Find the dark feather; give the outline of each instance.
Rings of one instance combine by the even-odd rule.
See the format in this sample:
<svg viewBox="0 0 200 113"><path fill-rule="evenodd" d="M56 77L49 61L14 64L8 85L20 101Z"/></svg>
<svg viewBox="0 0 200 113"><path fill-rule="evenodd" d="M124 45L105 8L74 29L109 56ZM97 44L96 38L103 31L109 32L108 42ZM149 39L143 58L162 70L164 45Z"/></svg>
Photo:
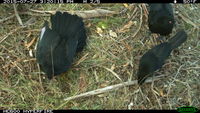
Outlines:
<svg viewBox="0 0 200 113"><path fill-rule="evenodd" d="M141 57L139 65L139 69L137 74L138 82L140 85L144 82L147 77L151 76L153 72L162 67L166 59L169 57L172 50L178 47L183 43L185 42L187 38L187 33L186 35L185 31L181 30L175 36L170 39L169 38L169 42L162 43L154 47L148 51Z"/></svg>
<svg viewBox="0 0 200 113"><path fill-rule="evenodd" d="M44 27L45 30L43 34L39 40L36 52L36 58L41 68L47 75L50 79L54 76L62 73L67 71L70 67L73 61L73 59L76 53L82 51L83 48L86 44L86 38L87 38L85 29L84 24L81 18L75 15L73 15L66 13L56 12L56 14L55 15L51 15L51 26L52 24L51 30L49 27L47 22L45 22Z"/></svg>
<svg viewBox="0 0 200 113"><path fill-rule="evenodd" d="M155 4L151 3L153 4L149 4L149 8L148 23L149 28L152 33L157 33L161 35L169 35L171 33L174 26L175 21L174 18L173 8L172 8L171 4Z"/></svg>

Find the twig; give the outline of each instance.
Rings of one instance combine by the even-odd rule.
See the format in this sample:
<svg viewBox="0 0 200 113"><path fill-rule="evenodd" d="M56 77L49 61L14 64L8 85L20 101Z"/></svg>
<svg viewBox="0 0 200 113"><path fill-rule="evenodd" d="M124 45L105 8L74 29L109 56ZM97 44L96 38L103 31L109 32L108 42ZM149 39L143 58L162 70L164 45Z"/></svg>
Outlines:
<svg viewBox="0 0 200 113"><path fill-rule="evenodd" d="M154 89L154 81L151 85L151 90L152 90L155 97L160 108L161 110L162 108L162 106L160 101L158 97L160 94L155 90ZM158 96L157 97L157 95L158 95Z"/></svg>
<svg viewBox="0 0 200 113"><path fill-rule="evenodd" d="M20 72L24 72L23 71L17 64L17 62L12 62L10 63L14 66L12 67L17 67L17 68Z"/></svg>
<svg viewBox="0 0 200 113"><path fill-rule="evenodd" d="M149 13L147 9L145 4L142 4L142 5L144 12L145 17L148 18L148 15Z"/></svg>
<svg viewBox="0 0 200 113"><path fill-rule="evenodd" d="M36 58L29 58L31 59L27 59L23 60L24 63L32 61L36 61Z"/></svg>
<svg viewBox="0 0 200 113"><path fill-rule="evenodd" d="M168 87L167 95L167 99L169 104L170 109L172 109L172 106L169 99L169 95L171 90L171 88L175 80L175 78L176 78L179 73L179 72L183 65L181 65L178 69L177 73L176 73L175 77L173 77L174 80L171 82L170 83Z"/></svg>
<svg viewBox="0 0 200 113"><path fill-rule="evenodd" d="M86 53L83 57L80 58L74 66L77 66L86 59L89 54L90 53Z"/></svg>
<svg viewBox="0 0 200 113"><path fill-rule="evenodd" d="M140 5L139 4L140 11L141 9L140 17L140 21L139 26L136 31L133 35L132 37L134 38L140 30L141 28L142 23L143 11Z"/></svg>
<svg viewBox="0 0 200 113"><path fill-rule="evenodd" d="M134 24L132 20L134 20L134 19L137 15L137 9L139 8L135 7L131 15L129 20L127 21L125 25L122 25L124 26L117 30L118 33L123 33L129 31L130 27ZM125 39L128 38L130 37L126 37ZM121 39L121 41L124 40L124 39Z"/></svg>
<svg viewBox="0 0 200 113"><path fill-rule="evenodd" d="M19 14L24 14L34 16L47 16L47 17L51 15L52 14L40 13L41 14L31 13L30 11L28 12L19 12Z"/></svg>
<svg viewBox="0 0 200 113"><path fill-rule="evenodd" d="M36 22L36 18L32 17L34 18L31 18L23 24L26 26L31 25L35 23Z"/></svg>
<svg viewBox="0 0 200 113"><path fill-rule="evenodd" d="M22 26L20 26L16 28L4 36L2 37L4 38L0 38L0 43L2 43L7 37L8 39L8 35L9 36L16 32L20 29L27 27L33 24L32 22L35 22L31 19L33 18L29 19L26 23L24 27L24 25Z"/></svg>
<svg viewBox="0 0 200 113"><path fill-rule="evenodd" d="M23 26L22 20L21 19L19 15L15 4L13 4L15 14L20 25Z"/></svg>
<svg viewBox="0 0 200 113"><path fill-rule="evenodd" d="M57 11L42 11L38 10L30 9L30 11L38 13L45 13L49 14L53 14ZM62 12L62 11L61 10L61 12Z"/></svg>
<svg viewBox="0 0 200 113"><path fill-rule="evenodd" d="M6 35L2 37L4 38L0 38L0 43L2 43L6 38L14 33L20 29L24 27L19 26L21 27L18 27L13 30L9 33Z"/></svg>
<svg viewBox="0 0 200 113"><path fill-rule="evenodd" d="M180 13L177 14L187 23L190 24L194 27L196 28L200 28L198 27L199 25L200 24L197 25L194 23L189 19L185 17Z"/></svg>
<svg viewBox="0 0 200 113"><path fill-rule="evenodd" d="M134 8L133 13L131 14L131 17L129 21L132 20L137 16L137 13L136 13L138 8L137 7ZM136 13L136 14L135 13Z"/></svg>
<svg viewBox="0 0 200 113"><path fill-rule="evenodd" d="M134 38L140 30L142 25L142 20L143 14L141 6L139 4L140 10L140 21L139 26L132 36ZM130 37L127 37L122 39L121 38L120 42L127 39L128 38ZM131 19L135 18L135 16L133 17L131 17ZM137 12L137 9L136 10Z"/></svg>
<svg viewBox="0 0 200 113"><path fill-rule="evenodd" d="M22 33L26 33L35 32L40 32L42 30L38 29L32 29L30 30L22 31Z"/></svg>
<svg viewBox="0 0 200 113"><path fill-rule="evenodd" d="M87 92L74 96L69 97L64 99L65 101L69 101L74 99L78 99L79 98L92 96L107 92L117 89L121 88L126 86L135 85L137 84L137 80L133 80L135 81L130 81L121 83L114 85L102 88ZM150 78L146 79L145 83L149 83L152 82L152 77L148 77ZM166 75L160 75L161 76L157 76L155 79L154 77L154 81L156 81L160 79L162 77Z"/></svg>
<svg viewBox="0 0 200 113"><path fill-rule="evenodd" d="M71 14L75 14L83 18L91 18L95 17L110 16L115 14L119 14L119 12L112 11L108 10L100 9L96 9L94 10L79 11L60 11L63 12L67 12ZM44 13L50 14L54 14L57 12L55 11L43 11L30 9L30 11L38 13L41 13L46 14Z"/></svg>
<svg viewBox="0 0 200 113"><path fill-rule="evenodd" d="M16 16L14 15L12 15L10 16L0 20L0 23L4 23L3 22L13 18Z"/></svg>
<svg viewBox="0 0 200 113"><path fill-rule="evenodd" d="M121 78L120 78L118 74L117 74L112 70L108 68L104 67L103 68L110 72L122 82L123 82Z"/></svg>
<svg viewBox="0 0 200 113"><path fill-rule="evenodd" d="M31 47L36 40L38 38L34 37L29 43L25 43L25 45L27 48L28 49Z"/></svg>

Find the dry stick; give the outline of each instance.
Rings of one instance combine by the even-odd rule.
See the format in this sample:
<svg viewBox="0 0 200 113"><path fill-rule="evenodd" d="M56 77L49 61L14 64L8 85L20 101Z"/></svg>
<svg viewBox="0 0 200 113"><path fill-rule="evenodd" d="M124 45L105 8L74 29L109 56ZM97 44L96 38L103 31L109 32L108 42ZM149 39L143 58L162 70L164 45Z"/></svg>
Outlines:
<svg viewBox="0 0 200 113"><path fill-rule="evenodd" d="M23 26L22 20L21 19L19 15L15 4L13 4L15 14L20 25Z"/></svg>
<svg viewBox="0 0 200 113"><path fill-rule="evenodd" d="M178 70L175 76L173 81L171 82L170 83L168 87L167 95L167 99L169 104L170 109L172 109L172 105L170 103L169 96L171 89L172 85L175 81L175 79L179 73L181 68L182 68L183 65L181 65L178 69Z"/></svg>
<svg viewBox="0 0 200 113"><path fill-rule="evenodd" d="M155 97L160 108L161 110L162 108L162 104L161 106L160 100L159 100L157 95L161 95L155 90L154 89L154 81L151 85L151 90L152 90Z"/></svg>
<svg viewBox="0 0 200 113"><path fill-rule="evenodd" d="M43 11L30 9L30 11L38 13L46 13L53 14L57 11Z"/></svg>
<svg viewBox="0 0 200 113"><path fill-rule="evenodd" d="M134 85L138 84L137 83L137 80L133 80L135 81L130 81L121 83L114 85L103 88L98 89L91 91L87 92L74 96L69 97L64 99L64 101L69 101L75 99L86 97L92 96L107 92L120 88L127 86ZM160 78L164 76L165 75L161 75L157 77L153 80L152 77L150 77L147 79L146 79L145 83L150 83L150 82L159 80Z"/></svg>
<svg viewBox="0 0 200 113"><path fill-rule="evenodd" d="M16 16L14 15L12 15L10 16L0 20L0 23L4 23L3 22L13 18Z"/></svg>
<svg viewBox="0 0 200 113"><path fill-rule="evenodd" d="M30 11L28 12L19 12L19 14L24 14L34 16L47 16L47 17L51 15L51 14L44 13L40 14L32 13Z"/></svg>
<svg viewBox="0 0 200 113"><path fill-rule="evenodd" d="M139 6L140 8L141 13L140 14L140 21L139 26L132 36L134 38L140 30L142 25L142 20L143 14L141 6ZM121 38L120 42L127 39L128 38L130 37L127 37L122 39Z"/></svg>
<svg viewBox="0 0 200 113"><path fill-rule="evenodd" d="M0 38L0 43L2 43L6 38L20 29L24 27L19 26L21 27L17 27L17 28L13 30L2 38Z"/></svg>
<svg viewBox="0 0 200 113"><path fill-rule="evenodd" d="M1 43L9 36L18 31L18 30L26 27L33 24L32 21L33 23L32 18L28 20L25 24L25 26L20 26L16 28L4 36L2 37L4 38L0 38L0 43Z"/></svg>
<svg viewBox="0 0 200 113"><path fill-rule="evenodd" d="M135 6L134 10L133 10L129 20L126 22L129 22L133 20L137 15L136 11L137 11L138 8L136 7ZM123 24L123 27L121 29L125 26ZM136 14L135 15L135 13L136 13Z"/></svg>
<svg viewBox="0 0 200 113"><path fill-rule="evenodd" d="M183 19L183 20L189 24L190 24L194 27L196 28L200 28L198 27L199 25L200 24L197 25L187 18L185 17L180 13L177 14Z"/></svg>
<svg viewBox="0 0 200 113"><path fill-rule="evenodd" d="M108 68L104 67L103 68L110 72L117 78L122 82L123 82L121 78L120 78L118 74L117 74L112 70Z"/></svg>
<svg viewBox="0 0 200 113"><path fill-rule="evenodd" d="M96 9L94 10L79 11L60 11L63 12L67 12L71 14L75 14L83 18L90 18L97 17L108 16L116 14L119 14L119 12L112 11L108 10L100 9ZM44 13L45 14L46 13L51 14L55 14L56 11L43 11L30 9L30 11L38 13Z"/></svg>
<svg viewBox="0 0 200 113"><path fill-rule="evenodd" d="M86 53L83 57L80 58L74 66L77 66L86 59L89 54L90 53Z"/></svg>
<svg viewBox="0 0 200 113"><path fill-rule="evenodd" d="M148 18L149 11L148 13L148 11L145 4L142 4L142 6L144 10L145 17Z"/></svg>
<svg viewBox="0 0 200 113"><path fill-rule="evenodd" d="M140 30L141 28L142 23L143 11L140 5L139 4L140 11L141 9L140 17L140 21L139 26L135 33L134 33L132 37L134 38Z"/></svg>
<svg viewBox="0 0 200 113"><path fill-rule="evenodd" d="M38 38L34 37L29 43L25 43L25 45L27 48L28 49L31 47L36 40Z"/></svg>
<svg viewBox="0 0 200 113"><path fill-rule="evenodd" d="M37 64L37 65L39 72L38 77L39 75L38 79L39 77L39 81L40 85L39 85L42 90L43 91L44 91L43 84L42 86L42 81L41 76L42 78L41 73L41 72L39 64Z"/></svg>
<svg viewBox="0 0 200 113"><path fill-rule="evenodd" d="M116 78L120 80L123 86L125 87L126 86L122 83L124 83L117 73L116 73L111 69L104 67L102 67L113 74ZM125 89L125 91L126 91L126 90Z"/></svg>
<svg viewBox="0 0 200 113"><path fill-rule="evenodd" d="M131 13L131 17L129 21L135 19L135 18L137 15L136 10L137 12L137 9L139 8L135 7L132 14ZM135 13L136 13L136 14L135 15Z"/></svg>

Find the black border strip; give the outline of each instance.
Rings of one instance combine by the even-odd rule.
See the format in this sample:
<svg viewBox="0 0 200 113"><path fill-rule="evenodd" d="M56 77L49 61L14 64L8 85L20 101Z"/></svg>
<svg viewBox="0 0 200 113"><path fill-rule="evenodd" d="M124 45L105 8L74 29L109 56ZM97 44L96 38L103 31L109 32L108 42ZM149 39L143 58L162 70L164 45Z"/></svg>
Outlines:
<svg viewBox="0 0 200 113"><path fill-rule="evenodd" d="M107 112L112 113L110 112L119 113L124 113L128 112L126 113L132 113L134 112L141 113L139 112L143 113L147 112L151 113L152 111L152 113L159 112L165 112L180 113L176 110L1 110L0 109L1 113L72 113L77 112L82 113L80 112L85 113L89 113L96 112L100 113Z"/></svg>
<svg viewBox="0 0 200 113"><path fill-rule="evenodd" d="M17 4L24 3L92 3L96 4L103 3L196 3L200 0L0 0L2 4L3 3L19 3Z"/></svg>

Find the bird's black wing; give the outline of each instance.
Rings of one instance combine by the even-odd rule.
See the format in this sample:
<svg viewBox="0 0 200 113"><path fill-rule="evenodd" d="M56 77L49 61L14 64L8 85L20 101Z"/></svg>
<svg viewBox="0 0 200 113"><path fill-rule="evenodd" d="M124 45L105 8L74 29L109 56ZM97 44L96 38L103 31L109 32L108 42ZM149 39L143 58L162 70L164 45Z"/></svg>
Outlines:
<svg viewBox="0 0 200 113"><path fill-rule="evenodd" d="M51 17L52 29L53 29L58 32L61 36L62 37L74 38L71 40L75 39L73 40L78 40L78 43L76 52L78 52L82 51L83 48L86 44L86 40L87 36L86 35L86 31L84 25L83 20L82 18L77 16L78 15L72 15L65 12L63 14L60 12L56 12L56 14L52 16Z"/></svg>
<svg viewBox="0 0 200 113"><path fill-rule="evenodd" d="M37 61L39 64L42 70L48 75L52 75L53 71L54 71L53 64L53 53L55 49L60 42L61 41L59 35L54 31L48 28L46 28L45 32L43 34L42 38L39 39L36 52L36 57Z"/></svg>

